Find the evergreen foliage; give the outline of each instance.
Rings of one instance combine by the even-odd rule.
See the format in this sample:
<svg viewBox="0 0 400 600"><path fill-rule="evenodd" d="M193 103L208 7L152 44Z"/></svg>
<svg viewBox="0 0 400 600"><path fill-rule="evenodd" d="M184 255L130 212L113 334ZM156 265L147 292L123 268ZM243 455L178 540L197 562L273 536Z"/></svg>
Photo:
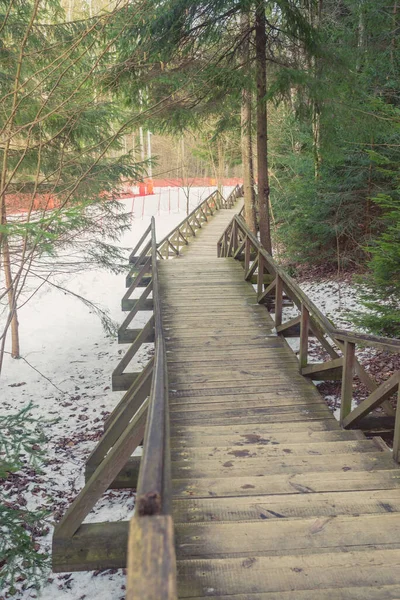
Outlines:
<svg viewBox="0 0 400 600"><path fill-rule="evenodd" d="M3 490L0 507L0 593L5 593L11 596L16 592L15 584L22 581L24 587L40 587L45 573L49 567L49 556L38 551L36 537L45 534L49 528L46 521L48 513L42 510L28 510L20 506L22 498L15 503L11 493L7 494L4 490L8 481L18 474L23 474L26 467L38 469L44 459L43 446L46 440L38 419L33 416L34 406L30 404L17 413L5 416L0 416L0 484Z"/></svg>

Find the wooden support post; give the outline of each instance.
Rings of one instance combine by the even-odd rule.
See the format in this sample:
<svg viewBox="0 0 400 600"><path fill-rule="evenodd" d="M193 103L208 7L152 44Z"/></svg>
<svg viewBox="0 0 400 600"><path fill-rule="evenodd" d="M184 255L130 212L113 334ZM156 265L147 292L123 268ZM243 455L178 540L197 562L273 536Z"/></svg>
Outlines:
<svg viewBox="0 0 400 600"><path fill-rule="evenodd" d="M300 342L299 361L300 373L303 368L307 366L308 360L308 353L309 331L309 325L310 317L308 309L302 303L301 308L300 333Z"/></svg>
<svg viewBox="0 0 400 600"><path fill-rule="evenodd" d="M353 376L355 357L355 343L345 341L344 350L344 362L342 378L341 394L340 423L342 426L344 420L351 411L351 406L353 391L352 385L353 381Z"/></svg>
<svg viewBox="0 0 400 600"><path fill-rule="evenodd" d="M261 253L259 251L258 256L258 264L257 285L257 299L261 295L264 289L264 269L265 261Z"/></svg>
<svg viewBox="0 0 400 600"><path fill-rule="evenodd" d="M282 322L283 298L283 282L281 278L277 274L276 278L275 297L275 327L281 326Z"/></svg>
<svg viewBox="0 0 400 600"><path fill-rule="evenodd" d="M393 458L398 464L400 461L400 382L399 382L396 413L395 424L393 444Z"/></svg>
<svg viewBox="0 0 400 600"><path fill-rule="evenodd" d="M247 237L246 236L245 245L245 253L244 268L245 276L248 271L250 262L251 243L249 238Z"/></svg>

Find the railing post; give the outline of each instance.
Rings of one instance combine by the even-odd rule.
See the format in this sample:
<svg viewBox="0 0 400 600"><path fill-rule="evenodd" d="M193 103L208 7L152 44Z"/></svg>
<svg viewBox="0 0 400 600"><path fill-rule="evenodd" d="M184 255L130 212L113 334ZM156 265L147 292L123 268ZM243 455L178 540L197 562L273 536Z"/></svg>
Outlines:
<svg viewBox="0 0 400 600"><path fill-rule="evenodd" d="M281 278L277 274L276 278L275 301L275 327L281 326L282 322L283 298L283 282Z"/></svg>
<svg viewBox="0 0 400 600"><path fill-rule="evenodd" d="M246 235L245 244L245 251L244 270L245 274L246 274L249 268L250 260L251 244L249 239Z"/></svg>
<svg viewBox="0 0 400 600"><path fill-rule="evenodd" d="M300 335L299 367L301 372L303 368L307 366L308 360L308 352L309 330L309 312L307 308L302 303L301 308Z"/></svg>
<svg viewBox="0 0 400 600"><path fill-rule="evenodd" d="M353 374L355 358L355 343L345 341L344 352L344 360L342 377L341 396L340 419L340 423L342 424L344 419L351 411L351 406L353 391L352 385L353 381Z"/></svg>
<svg viewBox="0 0 400 600"><path fill-rule="evenodd" d="M398 464L400 461L400 378L399 382L397 402L394 433L393 446L393 458Z"/></svg>
<svg viewBox="0 0 400 600"><path fill-rule="evenodd" d="M258 254L258 265L257 286L257 297L259 297L264 290L263 291L264 275L264 263L265 265L264 259L260 251Z"/></svg>

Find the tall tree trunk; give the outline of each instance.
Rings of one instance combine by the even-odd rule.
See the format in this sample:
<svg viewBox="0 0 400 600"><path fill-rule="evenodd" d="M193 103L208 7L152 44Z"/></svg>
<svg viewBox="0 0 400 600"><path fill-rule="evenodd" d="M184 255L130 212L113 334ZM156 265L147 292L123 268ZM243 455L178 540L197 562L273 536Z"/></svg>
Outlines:
<svg viewBox="0 0 400 600"><path fill-rule="evenodd" d="M322 157L321 148L321 110L319 101L317 99L313 99L312 104L312 123L313 145L314 169L315 179L319 179L321 172ZM312 2L310 5L310 25L319 28L321 24L322 12L322 6L323 0L317 0L316 7ZM311 57L311 66L315 79L319 80L320 75L320 66L316 57ZM318 90L318 85L315 86Z"/></svg>
<svg viewBox="0 0 400 600"><path fill-rule="evenodd" d="M2 252L4 275L8 298L8 323L11 328L11 354L12 358L20 358L19 333L19 328L15 292L11 270L10 247L9 247L7 235L3 235L2 244ZM2 214L2 225L6 225L5 207L3 207ZM3 355L0 358L0 372L3 361Z"/></svg>
<svg viewBox="0 0 400 600"><path fill-rule="evenodd" d="M268 168L268 149L267 126L267 103L266 99L267 89L266 52L266 25L264 1L258 3L256 7L255 26L256 66L257 100L257 160L258 182L258 203L259 221L260 241L267 251L272 254L272 248L270 228L270 222L269 199L270 194Z"/></svg>
<svg viewBox="0 0 400 600"><path fill-rule="evenodd" d="M254 184L253 162L252 155L252 95L250 86L246 86L242 89L241 108L241 148L243 175L245 216L246 224L255 235L257 230ZM250 17L248 13L241 14L241 26L243 37L242 53L243 69L247 72L250 64L249 47Z"/></svg>
<svg viewBox="0 0 400 600"><path fill-rule="evenodd" d="M225 154L223 141L219 137L217 142L218 154L218 169L217 186L218 190L222 195L223 187L223 181L225 169Z"/></svg>

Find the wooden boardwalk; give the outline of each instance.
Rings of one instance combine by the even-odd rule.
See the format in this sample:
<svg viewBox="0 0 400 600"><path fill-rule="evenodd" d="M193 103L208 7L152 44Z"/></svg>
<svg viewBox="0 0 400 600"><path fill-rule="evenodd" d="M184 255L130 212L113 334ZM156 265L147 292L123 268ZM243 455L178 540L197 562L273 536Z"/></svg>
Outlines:
<svg viewBox="0 0 400 600"><path fill-rule="evenodd" d="M400 472L389 452L375 440L367 440L361 432L341 429L312 383L300 375L298 362L285 340L273 334L273 321L264 307L257 304L252 286L243 280L243 268L233 258L216 258L216 243L237 210L223 210L213 217L178 258L159 262L160 293L167 350L171 438L172 509L175 531L179 598L199 599L217 597L221 600L299 600L400 599Z"/></svg>

